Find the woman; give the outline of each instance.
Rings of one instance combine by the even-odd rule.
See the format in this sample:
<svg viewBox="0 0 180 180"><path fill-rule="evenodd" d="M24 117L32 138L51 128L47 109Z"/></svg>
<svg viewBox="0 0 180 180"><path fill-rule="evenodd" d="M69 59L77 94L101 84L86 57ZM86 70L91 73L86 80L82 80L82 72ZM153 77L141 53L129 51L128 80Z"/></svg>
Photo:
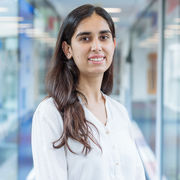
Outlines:
<svg viewBox="0 0 180 180"><path fill-rule="evenodd" d="M47 89L49 97L40 103L33 117L32 134L32 148L36 180L132 180L144 180L144 172L142 164L135 145L130 133L130 122L125 108L119 103L108 96L112 89L113 79L113 64L112 64L115 47L115 31L113 22L109 14L102 8L89 5L83 5L72 11L67 17L61 27L58 37L54 54L52 60L52 64L47 79Z"/></svg>

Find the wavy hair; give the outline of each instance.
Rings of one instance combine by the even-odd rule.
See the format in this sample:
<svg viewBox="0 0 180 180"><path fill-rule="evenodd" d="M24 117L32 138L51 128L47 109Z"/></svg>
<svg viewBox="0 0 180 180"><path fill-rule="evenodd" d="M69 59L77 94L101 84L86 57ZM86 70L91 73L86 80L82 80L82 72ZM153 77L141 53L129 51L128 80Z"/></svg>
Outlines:
<svg viewBox="0 0 180 180"><path fill-rule="evenodd" d="M114 24L111 17L103 8L94 6L89 4L85 4L73 10L65 19L60 29L58 36L54 53L51 62L49 71L46 78L46 86L48 94L48 97L52 97L60 114L61 114L63 121L63 131L61 137L53 143L53 148L60 148L64 146L68 148L72 153L74 153L68 143L68 139L70 138L81 143L83 147L82 153L88 154L92 148L88 140L91 140L102 150L98 142L94 137L92 132L91 125L92 125L97 129L94 125L85 118L85 114L82 106L79 100L78 96L81 95L86 99L84 95L80 92L77 89L78 82L80 73L73 59L68 60L65 55L63 51L62 46L63 41L67 41L67 44L71 45L71 39L79 23L84 19L91 16L94 12L98 15L105 19L109 27L114 40L115 36L115 31ZM108 95L111 93L113 85L113 62L110 67L104 73L101 88L102 92Z"/></svg>

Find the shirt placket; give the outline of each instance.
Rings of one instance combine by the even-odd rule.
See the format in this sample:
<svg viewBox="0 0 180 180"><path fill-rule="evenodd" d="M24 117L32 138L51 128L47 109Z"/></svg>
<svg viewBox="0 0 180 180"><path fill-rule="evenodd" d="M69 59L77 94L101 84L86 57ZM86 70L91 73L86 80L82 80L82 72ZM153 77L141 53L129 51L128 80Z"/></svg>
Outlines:
<svg viewBox="0 0 180 180"><path fill-rule="evenodd" d="M111 149L111 159L112 157L111 164L111 171L110 173L111 179L116 180L122 180L124 179L122 175L121 169L120 154L119 148L115 139L116 139L118 138L113 136L113 132L111 132L112 128L110 123L109 122L105 128L105 132L107 137L108 137L109 145Z"/></svg>

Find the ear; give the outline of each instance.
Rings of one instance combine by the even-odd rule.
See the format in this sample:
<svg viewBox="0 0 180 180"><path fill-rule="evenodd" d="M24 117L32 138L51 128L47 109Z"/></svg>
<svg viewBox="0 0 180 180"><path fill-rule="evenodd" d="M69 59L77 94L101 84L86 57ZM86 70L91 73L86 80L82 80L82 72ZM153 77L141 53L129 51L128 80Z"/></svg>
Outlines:
<svg viewBox="0 0 180 180"><path fill-rule="evenodd" d="M62 44L62 48L64 53L67 58L67 59L71 59L72 57L72 53L71 46L69 44L68 45L66 41L63 41Z"/></svg>
<svg viewBox="0 0 180 180"><path fill-rule="evenodd" d="M114 47L116 47L116 41L115 37L113 41L114 43Z"/></svg>

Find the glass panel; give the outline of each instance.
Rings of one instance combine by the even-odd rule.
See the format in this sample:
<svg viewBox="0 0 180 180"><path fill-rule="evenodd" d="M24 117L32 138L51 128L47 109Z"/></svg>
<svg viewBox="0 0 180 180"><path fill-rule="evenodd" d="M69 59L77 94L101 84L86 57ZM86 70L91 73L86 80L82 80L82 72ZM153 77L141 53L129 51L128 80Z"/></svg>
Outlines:
<svg viewBox="0 0 180 180"><path fill-rule="evenodd" d="M18 100L17 96L18 86L18 55L17 51L18 47L17 33L18 23L21 19L17 17L17 1L0 1L0 44L0 179L16 180L17 176L17 169L18 165L17 160L18 152L17 154L18 148L18 117L17 119L18 111Z"/></svg>
<svg viewBox="0 0 180 180"><path fill-rule="evenodd" d="M139 18L132 28L132 53L130 50L127 60L131 63L132 61L131 70L131 92L132 96L131 101L132 101L131 110L132 118L138 125L144 136L145 140L140 136L135 139L144 164L145 169L146 173L147 179L157 179L157 165L154 153L155 153L156 127L156 95L157 87L156 89L157 79L157 66L158 36L158 1L152 1L145 11L139 15Z"/></svg>
<svg viewBox="0 0 180 180"><path fill-rule="evenodd" d="M21 180L27 179L26 178L33 166L32 162L31 141L31 130L32 116L35 109L42 99L46 96L45 85L45 74L47 71L48 64L51 58L54 47L56 40L57 33L59 26L60 22L54 9L45 2L37 3L31 3L31 1L19 0L19 9L21 17L23 17L23 21L20 26L21 27L19 37L20 55L19 53L20 61L20 67L19 71L20 75L19 82L19 117L20 121L19 138L19 162L18 179Z"/></svg>
<svg viewBox="0 0 180 180"><path fill-rule="evenodd" d="M133 28L132 45L132 117L138 124L147 142L150 146L153 151L155 151L155 133L156 103L156 82L157 70L156 72L157 66L157 53L158 45L157 20L158 16L157 1L156 1L143 13L141 14L139 19Z"/></svg>
<svg viewBox="0 0 180 180"><path fill-rule="evenodd" d="M164 123L163 130L163 145L162 149L163 159L163 172L168 179L176 180L180 180L180 122L180 98L179 94L180 90L180 50L180 0L166 0L165 21L165 37L164 60L164 98L163 125Z"/></svg>
<svg viewBox="0 0 180 180"><path fill-rule="evenodd" d="M27 36L27 32L28 32L32 29L33 25L33 18L34 10L33 6L32 6L24 0L19 0L19 13L23 20L19 25L19 80L19 86L18 90L19 96L19 132L18 165L18 180L21 180L26 179L27 174L31 170L32 166L32 159L30 145L31 140L30 137L31 132L30 128L31 122L33 103L33 49L32 51L33 44L32 39Z"/></svg>

